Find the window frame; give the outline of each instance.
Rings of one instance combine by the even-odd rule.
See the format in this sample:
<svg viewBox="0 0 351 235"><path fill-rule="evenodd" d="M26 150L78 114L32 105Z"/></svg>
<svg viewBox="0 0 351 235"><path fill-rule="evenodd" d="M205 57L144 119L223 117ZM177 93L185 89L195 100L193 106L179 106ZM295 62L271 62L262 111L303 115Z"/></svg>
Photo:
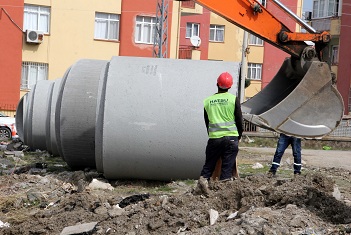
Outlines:
<svg viewBox="0 0 351 235"><path fill-rule="evenodd" d="M331 61L331 65L338 65L339 55L339 45L333 45L331 48L331 55L330 57Z"/></svg>
<svg viewBox="0 0 351 235"><path fill-rule="evenodd" d="M120 14L111 13L101 12L95 12L95 16L94 35L94 39L101 40L115 41L119 41L120 33ZM99 37L98 33L97 32L97 25L99 22L97 21L103 22L107 27L106 33L107 37ZM112 24L117 21L116 26L117 28L115 29L116 33L116 38L110 38L112 31L111 33ZM108 17L105 18L100 18L96 15L98 14L102 14ZM117 19L112 19L111 16L117 16Z"/></svg>
<svg viewBox="0 0 351 235"><path fill-rule="evenodd" d="M224 42L225 38L225 27L224 25L210 24L210 28L209 41L212 42ZM217 34L218 36L218 31L222 31L222 40L218 40ZM214 37L212 40L211 35L211 31L215 32L213 34L213 36Z"/></svg>
<svg viewBox="0 0 351 235"><path fill-rule="evenodd" d="M267 0L258 0L259 4L260 2L262 6L266 7L267 3Z"/></svg>
<svg viewBox="0 0 351 235"><path fill-rule="evenodd" d="M157 21L156 17L150 16L137 15L135 19L135 26L134 41L135 43L146 44L154 44L154 38L156 30L157 22ZM149 40L147 41L142 40L145 38L144 33L148 26L150 26L150 34L148 37ZM138 34L136 33L140 31L140 40L137 39ZM150 22L145 21L145 19L150 19ZM142 21L138 21L138 17L140 19L141 17ZM138 26L140 26L140 30L138 30Z"/></svg>
<svg viewBox="0 0 351 235"><path fill-rule="evenodd" d="M24 32L27 30L34 30L43 32L44 34L48 34L50 33L51 13L51 7L49 6L45 6L29 4L24 4L23 26L23 30ZM38 15L37 16L36 28L29 27L29 23L27 22L26 21L26 15L31 14L29 13ZM45 30L40 27L42 25L41 22L43 20L41 16L47 16L47 27ZM28 7L36 7L36 10L31 9L25 8ZM48 11L49 12L43 11L42 10L42 9L47 9Z"/></svg>
<svg viewBox="0 0 351 235"><path fill-rule="evenodd" d="M264 42L265 41L254 35L250 34L249 34L248 43L248 45L259 46L263 46ZM258 42L262 41L261 42L261 43Z"/></svg>
<svg viewBox="0 0 351 235"><path fill-rule="evenodd" d="M340 4L339 0L313 0L313 4L312 17L313 19L324 18L332 17L340 15L339 14L339 4ZM331 6L334 9L330 10Z"/></svg>
<svg viewBox="0 0 351 235"><path fill-rule="evenodd" d="M44 80L48 80L48 74L49 64L45 63L34 62L28 61L24 61L22 62L21 75L21 80L20 89L23 90L31 90L31 87L37 83L39 81ZM35 79L29 76L33 76L33 72L35 72ZM40 71L40 68L44 70ZM42 78L40 78L40 75L42 75ZM44 72L44 74L41 73Z"/></svg>
<svg viewBox="0 0 351 235"><path fill-rule="evenodd" d="M248 63L247 68L247 79L258 81L261 81L262 79L262 64L258 63ZM253 74L256 76L252 77L252 75ZM252 72L255 71L254 73Z"/></svg>
<svg viewBox="0 0 351 235"><path fill-rule="evenodd" d="M193 36L200 36L200 25L199 23L191 22L187 22L186 25L186 31L185 38L191 38ZM198 26L197 29L197 34L194 34L194 27L195 25ZM189 37L188 32L188 26L189 26L191 25L190 34L191 34Z"/></svg>

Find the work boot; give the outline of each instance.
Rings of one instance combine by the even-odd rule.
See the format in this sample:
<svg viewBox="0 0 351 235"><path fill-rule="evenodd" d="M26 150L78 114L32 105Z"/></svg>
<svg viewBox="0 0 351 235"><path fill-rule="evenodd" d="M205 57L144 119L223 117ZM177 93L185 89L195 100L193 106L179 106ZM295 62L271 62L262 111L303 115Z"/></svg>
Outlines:
<svg viewBox="0 0 351 235"><path fill-rule="evenodd" d="M220 180L220 182L229 182L234 181L235 178L231 177L223 180Z"/></svg>
<svg viewBox="0 0 351 235"><path fill-rule="evenodd" d="M268 178L275 178L276 176L276 171L270 170L269 171L267 174Z"/></svg>
<svg viewBox="0 0 351 235"><path fill-rule="evenodd" d="M298 179L301 175L301 172L294 172L294 179Z"/></svg>

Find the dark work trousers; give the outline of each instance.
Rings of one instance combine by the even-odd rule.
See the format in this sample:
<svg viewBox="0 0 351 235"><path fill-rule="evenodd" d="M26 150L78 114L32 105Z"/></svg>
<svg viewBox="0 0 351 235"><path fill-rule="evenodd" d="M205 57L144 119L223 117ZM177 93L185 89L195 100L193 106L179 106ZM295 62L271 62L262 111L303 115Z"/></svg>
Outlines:
<svg viewBox="0 0 351 235"><path fill-rule="evenodd" d="M276 151L274 155L272 165L270 169L271 172L276 172L279 166L283 155L286 149L289 145L291 145L294 159L294 174L301 173L301 139L299 138L283 135L285 134L280 134L280 136L277 145Z"/></svg>
<svg viewBox="0 0 351 235"><path fill-rule="evenodd" d="M217 161L221 156L222 162L220 180L223 180L231 178L234 165L239 150L238 147L238 137L231 136L229 137L225 137L214 139L209 139L207 143L206 152L206 160L200 175L204 177L204 178L209 179L212 175L216 166Z"/></svg>

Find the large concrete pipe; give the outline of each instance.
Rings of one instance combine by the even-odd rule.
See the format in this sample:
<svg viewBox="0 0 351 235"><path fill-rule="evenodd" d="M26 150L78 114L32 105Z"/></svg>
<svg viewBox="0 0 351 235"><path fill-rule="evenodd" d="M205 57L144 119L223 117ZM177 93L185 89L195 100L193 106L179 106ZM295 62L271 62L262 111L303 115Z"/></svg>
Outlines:
<svg viewBox="0 0 351 235"><path fill-rule="evenodd" d="M60 88L56 106L56 118L55 122L56 138L59 153L71 168L84 168L86 167L96 168L95 159L95 138L96 116L98 93L100 76L104 76L108 61L94 60L80 60L71 67L62 78L62 84Z"/></svg>
<svg viewBox="0 0 351 235"><path fill-rule="evenodd" d="M36 86L35 85L31 88L30 92L27 93L26 98L26 102L23 102L23 141L26 145L31 146L32 142L31 134L32 136L32 121L33 107L33 103L34 91Z"/></svg>
<svg viewBox="0 0 351 235"><path fill-rule="evenodd" d="M111 61L89 60L80 60L69 68L62 78L52 84L51 93L42 91L46 90L40 85L35 86L20 106L23 110L23 131L24 139L31 144L41 141L41 149L46 149L54 153L55 149L70 167L83 169L87 167L96 168L109 179L132 178L162 180L197 178L204 161L204 153L207 139L207 135L203 118L203 99L217 91L216 82L218 75L224 71L230 72L234 78L238 78L239 63L228 62L179 60L153 58L113 57ZM51 108L44 108L44 104L39 105L38 97L49 102ZM44 116L48 119L43 132L41 125L36 131L38 124L32 125L34 119L34 123L41 122L45 123ZM236 94L238 80L229 92ZM41 90L42 96L38 96L37 90ZM40 115L36 112L46 112L46 115Z"/></svg>
<svg viewBox="0 0 351 235"><path fill-rule="evenodd" d="M26 145L33 149L47 150L46 141L46 134L47 124L49 121L48 113L49 101L51 94L53 85L53 81L44 80L38 82L32 87L31 91L21 98L18 104L16 114L16 126L19 137Z"/></svg>
<svg viewBox="0 0 351 235"><path fill-rule="evenodd" d="M56 106L61 84L62 79L60 78L55 80L54 79L53 91L52 89L51 97L49 97L50 106L48 110L48 112L50 115L49 121L47 123L47 135L46 141L47 149L51 154L55 156L59 156L58 148L56 138L55 116L56 112Z"/></svg>
<svg viewBox="0 0 351 235"><path fill-rule="evenodd" d="M96 130L96 163L98 170L102 172L106 178L113 179L129 178L163 180L198 178L205 159L205 146L208 139L203 116L203 99L217 92L216 80L220 73L227 71L231 73L236 80L236 85L229 91L235 94L237 90L237 84L239 68L239 63L227 62L183 60L148 58L122 57L113 57L109 66L105 85L101 86L103 105L100 110ZM81 68L78 74L85 73Z"/></svg>
<svg viewBox="0 0 351 235"><path fill-rule="evenodd" d="M23 141L24 141L24 117L26 116L26 112L27 102L28 93L27 93L23 96L22 96L17 106L16 111L15 121L17 133L20 140Z"/></svg>
<svg viewBox="0 0 351 235"><path fill-rule="evenodd" d="M47 124L49 120L48 110L51 104L49 102L51 96L53 85L53 81L48 80L44 80L36 83L28 96L31 97L28 111L26 117L26 123L25 134L26 144L33 149L47 150L46 144Z"/></svg>

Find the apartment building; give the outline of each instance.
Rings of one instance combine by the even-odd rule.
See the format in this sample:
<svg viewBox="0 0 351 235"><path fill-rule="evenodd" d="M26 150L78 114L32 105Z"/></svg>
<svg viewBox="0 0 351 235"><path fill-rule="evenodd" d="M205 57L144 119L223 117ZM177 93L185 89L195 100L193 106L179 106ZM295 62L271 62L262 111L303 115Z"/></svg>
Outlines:
<svg viewBox="0 0 351 235"><path fill-rule="evenodd" d="M1 0L0 3L0 85L0 111L8 115L13 115L20 97L20 82L21 74L22 52L22 29L21 31L23 15L23 2L8 0Z"/></svg>
<svg viewBox="0 0 351 235"><path fill-rule="evenodd" d="M119 54L120 43L119 38L119 29L121 10L121 1L111 0L102 1L92 0L77 0L73 1L65 0L60 1L40 0L25 0L23 10L23 29L24 33L22 51L22 60L21 95L25 94L37 81L48 79L50 80L60 78L69 67L78 60L86 58L101 60L108 60L113 56ZM29 39L29 32L37 32L40 38Z"/></svg>
<svg viewBox="0 0 351 235"><path fill-rule="evenodd" d="M285 58L290 57L290 55L264 41L264 52L263 59L264 63L262 65L262 88L264 88L272 79L276 74L280 68ZM296 22L296 21L289 17L283 11L270 1L267 1L266 8L278 19L293 32L301 32L301 28ZM301 17L302 15L302 0L281 0L280 2L298 16Z"/></svg>
<svg viewBox="0 0 351 235"><path fill-rule="evenodd" d="M345 114L351 115L351 66L350 68L351 60L351 53L349 40L351 36L351 6L349 1L341 0L313 0L313 8L311 12L305 12L306 17L312 27L319 31L328 31L332 37L331 43L329 45L329 62L331 66L331 70L336 74L337 82L337 87L344 101Z"/></svg>
<svg viewBox="0 0 351 235"><path fill-rule="evenodd" d="M202 59L222 61L241 61L245 48L242 47L244 38L244 30L238 27L212 12L196 4L192 1L181 2L181 18L179 52L179 58L192 59ZM262 65L263 61L263 53L264 49L262 40L252 35L249 35L247 40L250 48L246 49L245 57L247 58L248 66L247 80L251 80L251 85L246 89L244 98L245 100L257 94L261 89L261 68L257 68L257 64ZM199 38L201 42L199 46L194 46L191 42L191 37L195 37L194 36Z"/></svg>
<svg viewBox="0 0 351 235"><path fill-rule="evenodd" d="M94 0L57 1L43 0L26 0L20 3L8 0L0 0L0 7L8 12L8 18L2 9L0 16L0 34L12 35L10 39L0 36L0 49L6 53L0 53L0 82L9 87L6 94L1 96L0 110L5 110L15 112L15 106L20 98L39 80L60 78L68 68L78 60L85 58L101 60L108 60L113 56L133 56L152 57L154 49L154 32L156 25L157 10L156 5L162 0L108 0L104 1ZM245 99L252 97L264 87L273 78L287 54L263 41L259 38L249 34L247 38L247 47L243 49L244 31L221 17L191 1L181 2L170 0L164 0L167 4L167 53L169 58L234 61L241 61L243 57L243 50L247 65L246 78L251 81L251 85L245 90ZM282 0L281 2L297 14L301 14L301 0ZM280 14L269 1L261 0L261 3L280 18ZM299 30L298 26L288 19L282 18L283 22L293 30ZM29 38L31 32L38 34L34 39ZM193 38L198 39L199 44L194 43Z"/></svg>

